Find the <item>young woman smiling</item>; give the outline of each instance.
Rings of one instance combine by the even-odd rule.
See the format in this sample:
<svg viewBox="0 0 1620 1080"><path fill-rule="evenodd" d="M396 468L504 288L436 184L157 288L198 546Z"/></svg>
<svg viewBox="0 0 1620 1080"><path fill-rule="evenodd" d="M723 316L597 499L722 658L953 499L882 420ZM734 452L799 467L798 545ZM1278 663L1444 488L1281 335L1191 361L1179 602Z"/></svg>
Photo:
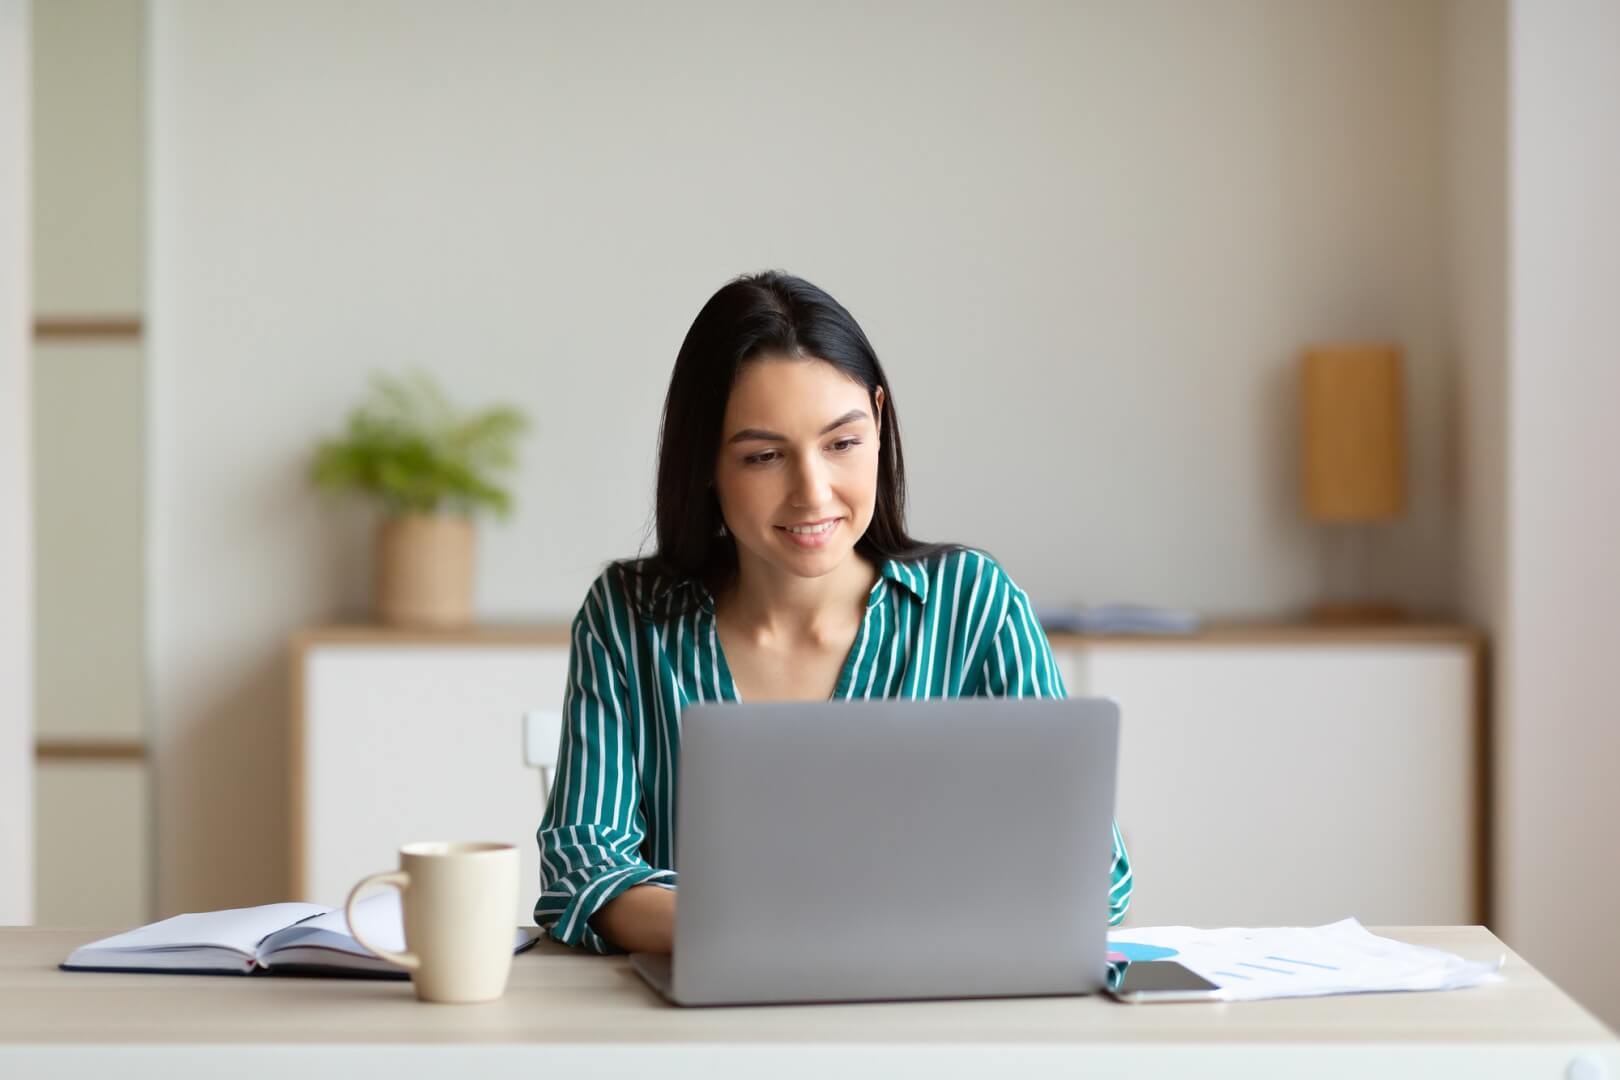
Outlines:
<svg viewBox="0 0 1620 1080"><path fill-rule="evenodd" d="M671 950L676 902L673 836L681 709L694 702L981 696L1060 697L1067 693L1026 596L990 556L967 547L916 542L904 529L904 462L893 396L875 353L855 319L829 295L804 280L775 272L739 278L718 290L696 317L677 356L664 408L656 492L656 552L648 558L613 564L595 581L572 625L572 650L556 779L539 832L542 890L534 917L557 940L598 952ZM1111 923L1121 920L1133 883L1128 857L1116 826L1111 881Z"/></svg>

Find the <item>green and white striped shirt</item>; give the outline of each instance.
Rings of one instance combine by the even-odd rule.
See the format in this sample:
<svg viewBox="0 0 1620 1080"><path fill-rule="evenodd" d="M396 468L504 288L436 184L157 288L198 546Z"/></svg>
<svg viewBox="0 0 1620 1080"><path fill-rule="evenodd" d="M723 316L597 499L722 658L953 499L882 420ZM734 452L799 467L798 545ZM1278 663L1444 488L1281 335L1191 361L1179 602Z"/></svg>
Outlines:
<svg viewBox="0 0 1620 1080"><path fill-rule="evenodd" d="M539 833L541 892L534 917L556 940L604 954L619 951L589 927L589 919L605 904L636 884L675 887L674 833L681 711L689 704L740 699L717 636L713 596L698 582L634 584L643 608L668 601L675 590L691 590L689 611L662 621L641 616L630 602L620 572L611 567L595 581L572 625L572 645L557 771ZM972 549L951 549L915 562L886 561L870 594L860 630L831 698L1066 697L1066 689L1027 597L992 558ZM1129 905L1133 873L1117 826L1113 830L1110 924L1119 923Z"/></svg>

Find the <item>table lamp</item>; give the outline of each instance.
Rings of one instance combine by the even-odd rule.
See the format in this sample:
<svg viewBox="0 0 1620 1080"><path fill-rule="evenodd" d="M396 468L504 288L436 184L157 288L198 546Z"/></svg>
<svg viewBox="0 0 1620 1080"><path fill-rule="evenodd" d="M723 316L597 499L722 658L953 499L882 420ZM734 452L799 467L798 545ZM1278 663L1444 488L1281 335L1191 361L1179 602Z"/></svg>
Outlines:
<svg viewBox="0 0 1620 1080"><path fill-rule="evenodd" d="M1406 509L1404 406L1400 346L1381 344L1314 345L1306 349L1301 365L1302 487L1304 506L1310 517L1323 525L1327 533L1327 596L1310 611L1313 620L1335 622L1374 622L1404 618L1400 605L1367 599L1366 588L1368 530L1373 523L1396 518Z"/></svg>

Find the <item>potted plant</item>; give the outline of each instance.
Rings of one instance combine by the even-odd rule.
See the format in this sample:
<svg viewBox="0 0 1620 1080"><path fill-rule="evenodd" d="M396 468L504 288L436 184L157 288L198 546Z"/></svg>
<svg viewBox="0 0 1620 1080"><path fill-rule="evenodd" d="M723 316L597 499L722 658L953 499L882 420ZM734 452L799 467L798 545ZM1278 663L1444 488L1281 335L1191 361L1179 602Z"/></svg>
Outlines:
<svg viewBox="0 0 1620 1080"><path fill-rule="evenodd" d="M345 434L319 444L309 473L314 486L326 492L357 492L379 500L383 512L376 538L376 609L381 620L391 624L442 627L463 626L471 620L474 572L474 516L484 511L505 519L513 506L510 493L498 480L498 475L516 465L515 443L529 423L517 409L503 405L467 415L458 410L428 375L416 373L404 378L374 376L370 398L350 413Z"/></svg>

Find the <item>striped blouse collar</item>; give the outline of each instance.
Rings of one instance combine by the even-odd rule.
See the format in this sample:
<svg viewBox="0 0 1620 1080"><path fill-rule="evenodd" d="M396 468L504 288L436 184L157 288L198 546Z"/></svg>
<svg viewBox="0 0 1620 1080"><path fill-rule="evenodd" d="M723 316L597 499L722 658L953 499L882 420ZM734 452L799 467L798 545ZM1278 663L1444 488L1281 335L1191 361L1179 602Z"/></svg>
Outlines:
<svg viewBox="0 0 1620 1080"><path fill-rule="evenodd" d="M929 578L920 565L903 563L892 558L885 561L880 571L880 578L896 582L912 593L920 603L926 603L929 589Z"/></svg>

